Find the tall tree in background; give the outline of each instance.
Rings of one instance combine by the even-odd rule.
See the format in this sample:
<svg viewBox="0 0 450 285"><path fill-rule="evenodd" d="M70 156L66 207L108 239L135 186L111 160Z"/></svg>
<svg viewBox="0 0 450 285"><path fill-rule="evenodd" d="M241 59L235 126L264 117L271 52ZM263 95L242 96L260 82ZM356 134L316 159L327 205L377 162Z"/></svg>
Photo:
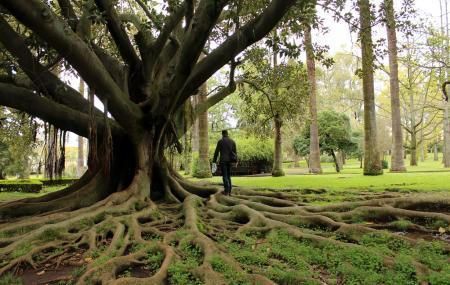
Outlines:
<svg viewBox="0 0 450 285"><path fill-rule="evenodd" d="M392 132L392 142L391 165L391 171L398 172L403 172L407 170L404 165L403 152L403 137L401 123L401 116L400 105L399 90L398 67L397 46L396 25L394 7L394 0L384 0L384 8L385 12L387 36L389 60L390 93L391 101Z"/></svg>
<svg viewBox="0 0 450 285"><path fill-rule="evenodd" d="M84 144L84 139L82 136L78 136L78 148L77 167L77 176L80 177L83 173L85 170L85 161L84 148L85 142ZM84 81L80 77L78 93L79 92L84 98L84 94L85 86Z"/></svg>
<svg viewBox="0 0 450 285"><path fill-rule="evenodd" d="M369 0L358 0L358 4L360 11L360 37L362 56L362 74L363 86L364 108L364 175L379 175L383 173L379 152L377 149L377 139L376 118L375 105L374 82L374 70L373 63L374 59L373 48L371 23L372 15Z"/></svg>
<svg viewBox="0 0 450 285"><path fill-rule="evenodd" d="M444 66L440 70L441 76L441 84L444 84L448 79L450 68L450 62L449 58L450 46L449 41L450 41L448 13L448 5L447 0L440 0L440 7L441 33L444 38L442 45L441 54L441 58L444 62ZM444 136L443 145L443 159L444 167L450 168L450 106L448 100L444 100L443 113L444 117L443 124L443 138Z"/></svg>
<svg viewBox="0 0 450 285"><path fill-rule="evenodd" d="M195 177L199 178L203 178L212 177L211 172L209 156L208 128L208 111L206 110L198 115L198 126L196 129L198 132L198 160L196 170L191 174ZM207 100L207 85L205 82L200 88L197 97L199 105L204 104Z"/></svg>
<svg viewBox="0 0 450 285"><path fill-rule="evenodd" d="M272 172L272 176L284 176L283 166L282 168L283 135L282 130L283 124L290 120L297 120L303 112L304 103L307 98L308 83L306 71L303 65L295 62L279 63L275 54L271 54L272 60L269 59L269 56L264 49L258 48L254 48L250 56L251 60L248 60L244 66L245 73L240 80L243 82L240 92L241 96L245 103L239 108L239 115L242 121L240 126L260 136L265 135L274 137L274 152Z"/></svg>
<svg viewBox="0 0 450 285"><path fill-rule="evenodd" d="M310 123L309 167L310 173L322 173L320 162L320 158L319 135L317 117L317 96L315 63L315 59L312 41L311 32L311 27L309 23L305 23L304 28L304 42L306 53L306 60L308 77L309 87L309 101Z"/></svg>

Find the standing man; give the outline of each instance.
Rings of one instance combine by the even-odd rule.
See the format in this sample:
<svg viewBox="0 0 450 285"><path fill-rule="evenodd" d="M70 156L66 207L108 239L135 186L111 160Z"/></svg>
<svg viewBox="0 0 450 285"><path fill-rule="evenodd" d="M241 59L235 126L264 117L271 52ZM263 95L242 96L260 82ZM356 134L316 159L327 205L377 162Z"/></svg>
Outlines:
<svg viewBox="0 0 450 285"><path fill-rule="evenodd" d="M227 130L222 130L222 138L218 142L214 153L213 164L217 162L218 155L220 151L220 159L219 166L220 164L223 179L224 191L224 195L231 195L232 184L231 181L231 165L237 162L237 156L236 145L234 141L230 138L229 138Z"/></svg>

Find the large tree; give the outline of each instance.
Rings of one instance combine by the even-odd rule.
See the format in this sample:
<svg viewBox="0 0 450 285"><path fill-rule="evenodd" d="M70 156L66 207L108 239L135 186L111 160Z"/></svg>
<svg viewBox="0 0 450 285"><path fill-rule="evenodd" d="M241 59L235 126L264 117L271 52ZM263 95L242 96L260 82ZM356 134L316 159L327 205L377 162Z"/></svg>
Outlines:
<svg viewBox="0 0 450 285"><path fill-rule="evenodd" d="M376 111L375 110L374 77L374 60L372 34L371 24L372 14L370 8L370 4L369 0L358 0L358 4L360 11L360 36L362 56L362 75L363 85L364 107L364 175L379 175L383 173L380 156L377 147Z"/></svg>
<svg viewBox="0 0 450 285"><path fill-rule="evenodd" d="M308 165L310 173L322 173L322 169L320 163L320 157L319 134L317 118L317 91L316 80L315 59L312 41L311 30L311 26L307 24L304 28L304 42L306 53L306 60L308 77L309 87L309 99L310 125L309 127L310 131L310 140L309 161Z"/></svg>
<svg viewBox="0 0 450 285"><path fill-rule="evenodd" d="M342 166L338 159L338 152L342 155L343 152L348 154L357 150L357 144L352 141L352 132L349 117L344 114L335 111L327 110L319 113L317 121L318 121L318 125L320 141L319 142L321 151L332 157L335 165L336 172L340 172L342 170ZM308 125L302 133L303 134L294 140L294 150L300 155L308 154L308 147L310 150L310 139L311 133Z"/></svg>
<svg viewBox="0 0 450 285"><path fill-rule="evenodd" d="M385 0L384 3L388 46L389 62L389 69L391 102L392 130L392 143L391 166L391 171L398 172L402 172L406 171L403 158L403 137L401 123L401 119L399 91L398 66L397 47L396 25L394 7L394 0Z"/></svg>
<svg viewBox="0 0 450 285"><path fill-rule="evenodd" d="M354 213L361 219L388 220L407 217L416 222L449 222L448 215L410 210L416 208L444 209L450 202L446 199L423 198L419 203L407 198L389 198L329 206L304 206L304 197L291 193L237 189L231 197L222 195L217 187L202 187L185 180L169 167L163 153L170 147L180 146L179 139L191 125L196 116L236 87L232 81L192 110L189 100L206 80L249 46L264 37L297 1L300 10L307 0L238 1L214 0L188 1L112 1L106 0L84 1L2 0L0 14L0 39L2 51L11 56L2 66L0 89L0 104L18 109L40 118L58 128L89 138L88 171L74 184L63 190L40 197L0 204L0 275L28 267L45 268L73 262L79 266L77 284L272 284L293 280L291 275L283 275L283 270L258 270L247 263L252 254L233 258L238 251L219 246L217 242L225 240L236 246L235 238L258 236L253 249L259 248L259 235L272 232L271 238L290 242L272 244L285 246L298 243L297 238L318 246L353 255L356 241L364 242L363 236L377 231L366 224L352 224ZM50 71L59 64L83 78L90 90L87 100ZM292 253L285 257L265 250L280 266L291 260ZM218 36L222 25L236 25L236 31L225 37ZM214 40L214 49L208 52L203 60L197 61L208 40ZM321 277L294 275L297 285ZM104 110L98 110L93 102L96 96L103 102ZM146 276L138 278L132 268L141 268ZM307 265L310 270L318 267L295 262L295 267ZM374 267L385 268L381 257ZM385 266L392 266L394 258L390 255ZM228 19L239 18L238 25ZM420 264L420 274L426 265ZM286 230L277 236L281 227ZM360 251L357 256L368 256Z"/></svg>

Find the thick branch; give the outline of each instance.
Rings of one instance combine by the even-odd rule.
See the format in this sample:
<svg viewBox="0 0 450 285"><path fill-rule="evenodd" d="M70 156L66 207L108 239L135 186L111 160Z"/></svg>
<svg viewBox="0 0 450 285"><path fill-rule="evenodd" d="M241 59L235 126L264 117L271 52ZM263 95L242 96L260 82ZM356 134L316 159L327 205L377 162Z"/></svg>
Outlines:
<svg viewBox="0 0 450 285"><path fill-rule="evenodd" d="M23 111L33 116L39 117L43 120L52 124L61 129L70 131L79 135L86 137L90 134L88 128L89 124L89 116L83 113L79 112L60 104L54 102L44 97L41 97L32 91L9 84L0 83L0 104L6 106ZM113 134L118 135L123 133L121 129L114 121L110 120L111 130ZM100 130L104 130L105 124L103 119L98 116L96 120Z"/></svg>
<svg viewBox="0 0 450 285"><path fill-rule="evenodd" d="M0 17L0 41L7 50L11 54L18 60L20 67L32 81L37 89L39 91L43 94L52 98L52 99L73 109L88 114L88 102L74 89L60 80L55 74L51 73L48 69L41 65L38 61L32 54L28 48L23 38L14 31L10 25L6 22L4 18ZM99 110L98 114L102 114Z"/></svg>
<svg viewBox="0 0 450 285"><path fill-rule="evenodd" d="M207 100L204 103L196 105L194 111L194 117L196 117L221 101L231 94L236 90L236 85L244 81L238 80L235 84L233 81L233 83L225 87L223 87L218 91L215 94L208 96Z"/></svg>
<svg viewBox="0 0 450 285"><path fill-rule="evenodd" d="M78 20L77 16L70 1L71 0L58 0L58 4L59 4L61 10L61 14L67 19L71 28L75 31L76 29L77 24Z"/></svg>
<svg viewBox="0 0 450 285"><path fill-rule="evenodd" d="M187 80L203 49L212 29L220 15L223 8L228 1L224 0L218 1L202 0L199 4L191 25L186 36L183 41L174 76L170 83L170 89L174 92L180 90ZM205 79L202 83L207 80ZM201 85L200 83L197 87ZM192 91L196 89L195 87Z"/></svg>
<svg viewBox="0 0 450 285"><path fill-rule="evenodd" d="M121 126L126 127L130 134L138 133L136 121L142 116L140 109L130 101L126 99L123 93L108 73L104 68L101 62L95 54L83 40L77 35L60 19L55 15L47 5L36 0L6 0L1 3L20 21L31 29L51 46L55 48L80 74L85 81L95 90L97 95L102 99L107 99L110 105L110 112L114 116Z"/></svg>
<svg viewBox="0 0 450 285"><path fill-rule="evenodd" d="M148 52L142 56L146 57L144 65L147 74L152 74L154 65L166 44L172 32L182 19L184 14L185 9L185 5L182 5L167 18L159 36L155 41L150 47ZM147 80L151 80L148 77Z"/></svg>
<svg viewBox="0 0 450 285"><path fill-rule="evenodd" d="M114 8L112 1L108 0L94 0L102 13L103 12L106 16L107 25L113 39L116 44L121 55L125 62L127 62L133 68L139 65L140 60L135 51L126 32L123 27L120 19Z"/></svg>
<svg viewBox="0 0 450 285"><path fill-rule="evenodd" d="M180 93L179 99L177 103L178 108L188 97L192 95L197 88L217 71L233 58L249 46L261 39L272 30L274 26L278 23L287 12L297 1L295 0L273 0L267 8L257 17L242 27L211 53L196 65ZM301 0L299 4L303 5L309 1Z"/></svg>

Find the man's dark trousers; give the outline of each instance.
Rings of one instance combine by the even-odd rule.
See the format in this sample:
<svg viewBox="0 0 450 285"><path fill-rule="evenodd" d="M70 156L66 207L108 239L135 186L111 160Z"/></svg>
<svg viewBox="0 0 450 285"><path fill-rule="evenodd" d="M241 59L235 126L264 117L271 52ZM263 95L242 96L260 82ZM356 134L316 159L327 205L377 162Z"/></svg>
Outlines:
<svg viewBox="0 0 450 285"><path fill-rule="evenodd" d="M231 182L231 163L229 162L220 162L221 169L223 181L224 189L225 194L231 194L232 185Z"/></svg>

